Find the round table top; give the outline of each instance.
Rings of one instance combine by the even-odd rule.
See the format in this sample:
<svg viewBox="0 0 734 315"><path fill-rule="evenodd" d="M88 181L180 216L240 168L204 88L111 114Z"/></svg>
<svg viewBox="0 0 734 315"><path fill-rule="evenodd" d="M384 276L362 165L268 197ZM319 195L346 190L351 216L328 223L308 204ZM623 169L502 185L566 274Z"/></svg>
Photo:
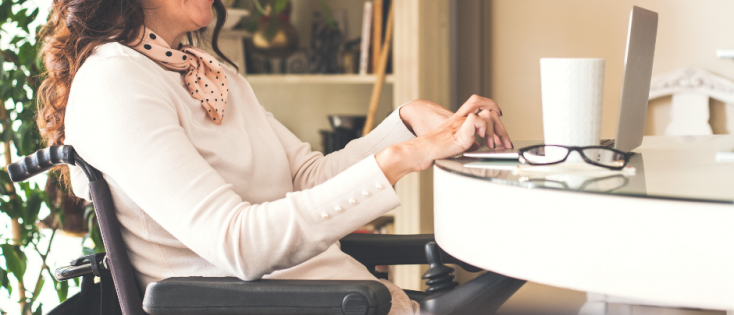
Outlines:
<svg viewBox="0 0 734 315"><path fill-rule="evenodd" d="M641 146L637 148L628 165L633 168L623 171L609 171L590 166L577 168L573 165L541 166L528 167L515 161L482 160L473 158L455 158L436 161L436 166L447 171L485 180L500 184L534 188L570 190L591 193L620 195L650 198L697 201L734 204L734 135L713 135L711 136L646 136Z"/></svg>

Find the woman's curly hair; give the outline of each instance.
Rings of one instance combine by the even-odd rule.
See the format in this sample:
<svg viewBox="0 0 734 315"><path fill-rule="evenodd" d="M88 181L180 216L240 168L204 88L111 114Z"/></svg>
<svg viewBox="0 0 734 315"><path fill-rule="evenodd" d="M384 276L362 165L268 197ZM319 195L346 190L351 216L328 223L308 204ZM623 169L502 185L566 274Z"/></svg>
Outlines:
<svg viewBox="0 0 734 315"><path fill-rule="evenodd" d="M64 117L72 83L75 75L87 58L94 52L95 48L109 42L119 42L126 45L134 45L136 41L142 40L140 31L144 25L145 15L145 8L142 0L54 0L47 24L40 30L39 39L43 42L39 55L45 65L46 71L42 76L43 80L37 93L38 103L37 123L45 145L63 145L65 138ZM217 19L212 36L211 47L218 56L236 68L234 64L221 53L218 44L219 33L226 18L226 9L220 0L215 0L213 4ZM204 29L186 35L190 44L201 43ZM65 182L68 177L68 168L60 170Z"/></svg>

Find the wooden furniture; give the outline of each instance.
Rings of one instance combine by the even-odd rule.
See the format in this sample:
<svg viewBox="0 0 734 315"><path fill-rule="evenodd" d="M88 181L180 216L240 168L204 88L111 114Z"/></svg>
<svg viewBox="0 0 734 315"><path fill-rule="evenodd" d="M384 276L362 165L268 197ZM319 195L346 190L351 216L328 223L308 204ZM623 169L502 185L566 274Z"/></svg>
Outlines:
<svg viewBox="0 0 734 315"><path fill-rule="evenodd" d="M438 244L451 255L479 267L512 277L559 287L635 299L659 305L724 310L734 308L734 214L734 135L708 136L647 136L631 162L636 169L636 174L603 173L577 174L469 168L470 159L452 159L437 161L434 173L435 197L435 236ZM465 239L477 239L485 241L470 243Z"/></svg>
<svg viewBox="0 0 734 315"><path fill-rule="evenodd" d="M649 100L672 95L672 100L670 112L670 120L665 129L665 135L710 135L714 133L710 124L709 99L714 99L726 103L724 112L727 117L727 133L734 133L734 81L718 76L699 68L682 68L652 78Z"/></svg>
<svg viewBox="0 0 734 315"><path fill-rule="evenodd" d="M222 30L220 33L219 42L219 46L222 53L238 66L240 74L244 75L246 73L245 60L245 52L244 48L245 44L245 40L252 36L249 32L242 30ZM213 56L217 55L211 51L210 52Z"/></svg>

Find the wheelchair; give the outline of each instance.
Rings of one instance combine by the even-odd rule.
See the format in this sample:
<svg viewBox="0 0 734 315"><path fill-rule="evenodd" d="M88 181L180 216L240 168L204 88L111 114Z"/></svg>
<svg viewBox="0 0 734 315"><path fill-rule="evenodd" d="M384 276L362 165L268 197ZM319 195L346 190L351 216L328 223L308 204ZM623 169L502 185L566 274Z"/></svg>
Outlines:
<svg viewBox="0 0 734 315"><path fill-rule="evenodd" d="M49 146L6 167L13 182L22 181L62 164L78 166L84 171L90 182L90 190L106 252L72 260L70 266L57 269L54 275L58 282L82 276L82 292L63 303L48 314L161 315L283 314L386 315L391 308L391 294L383 284L377 281L347 280L268 280L244 281L234 277L173 277L149 284L144 292L140 292L121 234L110 190L101 173L82 159L71 146ZM352 234L341 239L341 249L364 265L379 278L386 278L386 274L378 272L374 267L381 265L429 264L429 268L422 277L427 280L427 292L405 290L410 299L420 303L421 315L478 314L493 314L526 282L487 271L463 285L457 286L452 274L454 269L443 263L453 263L470 272L483 271L451 256L438 247L432 234L406 235ZM94 283L95 276L100 278L99 283Z"/></svg>

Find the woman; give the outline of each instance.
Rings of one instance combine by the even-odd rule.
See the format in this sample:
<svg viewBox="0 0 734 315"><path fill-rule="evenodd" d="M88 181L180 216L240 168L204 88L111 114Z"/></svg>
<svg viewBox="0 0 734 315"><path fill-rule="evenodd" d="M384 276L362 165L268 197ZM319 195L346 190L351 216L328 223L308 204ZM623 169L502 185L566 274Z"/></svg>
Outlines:
<svg viewBox="0 0 734 315"><path fill-rule="evenodd" d="M513 146L499 119L500 110L492 100L473 96L455 115L428 101L413 101L401 107L368 135L349 144L345 149L325 157L302 142L260 106L248 82L233 69L219 64L212 56L181 42L212 22L214 7L220 17L226 15L220 0L54 0L53 14L44 32L45 42L42 52L49 73L41 87L39 125L48 144L72 144L78 153L103 173L111 189L122 231L139 284L144 288L150 282L173 276L234 276L247 280L266 278L295 279L375 279L366 268L339 250L337 240L400 204L392 186L403 175L428 168L434 160L459 154L473 146L476 134L484 137L489 145ZM399 288L384 280L393 295L392 314L411 314L418 309ZM75 195L89 199L86 179L78 168L71 168L70 176ZM212 47L223 59L216 45L217 26Z"/></svg>

